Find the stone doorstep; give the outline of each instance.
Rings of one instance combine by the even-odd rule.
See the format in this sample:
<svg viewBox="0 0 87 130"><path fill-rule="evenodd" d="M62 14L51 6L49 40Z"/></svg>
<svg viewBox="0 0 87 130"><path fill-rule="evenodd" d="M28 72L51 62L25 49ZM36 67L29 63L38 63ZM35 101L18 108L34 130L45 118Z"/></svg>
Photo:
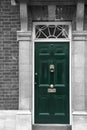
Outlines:
<svg viewBox="0 0 87 130"><path fill-rule="evenodd" d="M67 124L36 124L32 126L32 130L72 130L72 126Z"/></svg>

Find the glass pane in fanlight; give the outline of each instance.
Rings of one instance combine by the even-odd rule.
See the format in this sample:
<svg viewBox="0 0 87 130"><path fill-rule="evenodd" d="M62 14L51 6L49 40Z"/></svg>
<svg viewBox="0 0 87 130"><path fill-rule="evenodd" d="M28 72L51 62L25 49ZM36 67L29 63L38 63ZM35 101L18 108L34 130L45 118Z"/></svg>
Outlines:
<svg viewBox="0 0 87 130"><path fill-rule="evenodd" d="M69 38L69 25L36 25L35 32L36 39L37 38Z"/></svg>

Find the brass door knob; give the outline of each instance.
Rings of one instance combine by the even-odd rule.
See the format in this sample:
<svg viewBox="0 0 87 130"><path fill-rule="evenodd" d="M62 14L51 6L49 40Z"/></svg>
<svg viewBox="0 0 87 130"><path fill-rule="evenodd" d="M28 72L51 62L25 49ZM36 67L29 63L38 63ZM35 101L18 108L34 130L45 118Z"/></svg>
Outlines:
<svg viewBox="0 0 87 130"><path fill-rule="evenodd" d="M54 85L52 84L51 83L50 88L54 88Z"/></svg>

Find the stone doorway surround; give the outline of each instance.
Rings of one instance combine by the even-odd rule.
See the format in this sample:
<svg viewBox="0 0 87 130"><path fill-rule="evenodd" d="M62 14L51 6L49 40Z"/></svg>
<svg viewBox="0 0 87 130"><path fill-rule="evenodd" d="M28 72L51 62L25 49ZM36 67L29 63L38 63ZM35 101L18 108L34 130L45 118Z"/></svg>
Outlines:
<svg viewBox="0 0 87 130"><path fill-rule="evenodd" d="M87 52L86 54L87 44L87 31L83 31L84 12L84 1L80 0L78 0L77 6L76 19L76 32L75 30L72 34L72 84L71 82L72 86L72 129L75 130L79 130L77 129L83 130L87 128L87 106L87 101L86 103L87 97L87 91L86 86L87 82L86 78L87 74L85 71L87 63L86 62ZM31 79L32 72L29 70L31 67L29 59L30 55L30 50L29 50L31 42L31 32L27 30L28 26L27 9L27 4L23 3L20 4L21 31L17 32L17 35L19 43L19 110L24 110L28 112L29 113L29 118L26 119L31 119L31 112L30 113L31 108L31 90L29 87L32 83L29 82L29 76ZM27 128L26 126L26 130L28 130ZM27 125L31 125L31 122L30 124Z"/></svg>
<svg viewBox="0 0 87 130"><path fill-rule="evenodd" d="M31 31L28 31L28 19L27 4L23 3L20 3L20 15L21 27L21 31L17 31L17 38L19 46L19 110L29 110L30 112L31 103L30 105L31 101L31 97L30 93L31 95L31 90L29 86L31 86L30 82L31 80L31 72L32 74L30 67L31 69L30 56L31 54L30 53L31 35Z"/></svg>
<svg viewBox="0 0 87 130"><path fill-rule="evenodd" d="M19 116L17 120L19 121L19 127L18 125L17 130L25 130L23 129L27 130L31 130L31 102L31 85L32 85L30 81L32 80L31 77L32 72L31 69L30 57L31 55L30 47L31 43L31 31L26 30L28 29L28 19L27 4L25 3L20 3L20 15L21 27L21 31L17 31L17 39L19 46L19 111L26 113L21 115L23 116ZM22 126L23 118L24 119L24 123Z"/></svg>
<svg viewBox="0 0 87 130"><path fill-rule="evenodd" d="M17 34L17 38L19 46L19 110L15 111L17 110L12 111L10 110L7 111L3 110L0 111L0 130L31 130L31 123L32 125L31 116L32 115L31 108L31 91L30 87L32 84L29 80L31 77L32 72L31 71L31 63L30 59L31 55L30 49L31 41L31 33L32 32L28 31L28 25L27 8L27 4L25 3L20 3L20 13L21 27L21 31L18 31ZM82 0L78 0L77 4L76 21L76 31L72 32L72 130L86 130L87 128L87 31L85 31L83 30L84 12L84 1Z"/></svg>

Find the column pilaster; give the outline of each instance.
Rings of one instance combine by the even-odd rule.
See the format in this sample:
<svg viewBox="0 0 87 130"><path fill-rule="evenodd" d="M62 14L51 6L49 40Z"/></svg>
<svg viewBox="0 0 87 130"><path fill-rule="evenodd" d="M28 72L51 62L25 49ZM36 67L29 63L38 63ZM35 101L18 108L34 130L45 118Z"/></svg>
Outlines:
<svg viewBox="0 0 87 130"><path fill-rule="evenodd" d="M30 86L31 88L30 83L30 74L29 76L30 72L29 57L30 53L29 55L30 50L29 52L30 46L29 48L31 41L31 32L26 31L28 32L26 32L21 31L17 32L17 39L19 42L19 109L24 110L29 110L30 108L30 102L31 104L30 97L31 90Z"/></svg>
<svg viewBox="0 0 87 130"><path fill-rule="evenodd" d="M84 0L78 0L77 4L76 17L76 30L79 31L83 31L84 21Z"/></svg>
<svg viewBox="0 0 87 130"><path fill-rule="evenodd" d="M21 28L22 31L27 31L28 29L28 16L27 7L27 3L20 3L20 14Z"/></svg>
<svg viewBox="0 0 87 130"><path fill-rule="evenodd" d="M31 83L30 63L30 53L31 37L31 31L28 31L28 14L27 3L20 3L20 16L21 30L17 32L17 38L19 45L19 109L22 110L30 110L31 108L31 85L30 81Z"/></svg>

